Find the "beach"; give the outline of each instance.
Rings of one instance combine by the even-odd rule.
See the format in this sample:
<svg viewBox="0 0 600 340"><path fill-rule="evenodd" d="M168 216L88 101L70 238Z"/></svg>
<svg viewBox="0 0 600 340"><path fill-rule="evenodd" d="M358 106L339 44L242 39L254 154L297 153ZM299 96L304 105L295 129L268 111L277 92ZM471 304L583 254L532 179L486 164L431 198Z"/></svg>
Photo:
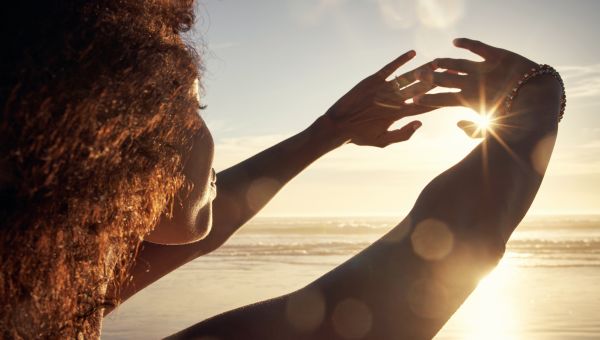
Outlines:
<svg viewBox="0 0 600 340"><path fill-rule="evenodd" d="M216 314L241 306L290 292L304 286L349 258L383 235L398 222L399 218L377 217L345 218L255 218L219 250L188 263L131 298L104 320L103 339L156 339L166 336ZM600 339L600 292L597 287L600 280L600 216L527 216L510 239L504 258L496 269L482 280L477 289L437 335L436 339Z"/></svg>

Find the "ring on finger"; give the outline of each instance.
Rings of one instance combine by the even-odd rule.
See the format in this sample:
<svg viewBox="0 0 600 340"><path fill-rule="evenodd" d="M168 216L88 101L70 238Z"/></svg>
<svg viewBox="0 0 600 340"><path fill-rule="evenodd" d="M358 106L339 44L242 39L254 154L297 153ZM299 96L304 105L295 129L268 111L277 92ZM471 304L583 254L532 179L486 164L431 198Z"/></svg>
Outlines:
<svg viewBox="0 0 600 340"><path fill-rule="evenodd" d="M399 76L396 76L394 79L394 80L396 91L399 91L404 87Z"/></svg>

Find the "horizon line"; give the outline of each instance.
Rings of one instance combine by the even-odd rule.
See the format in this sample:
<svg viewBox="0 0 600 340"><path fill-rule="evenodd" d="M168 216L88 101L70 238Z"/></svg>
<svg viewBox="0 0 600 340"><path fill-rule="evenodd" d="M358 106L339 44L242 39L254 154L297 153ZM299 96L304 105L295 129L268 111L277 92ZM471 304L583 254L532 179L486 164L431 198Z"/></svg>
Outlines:
<svg viewBox="0 0 600 340"><path fill-rule="evenodd" d="M252 218L260 218L400 218L404 218L409 214L383 213L355 213L345 214L341 213L323 214L269 214L271 213L263 214L259 214ZM600 217L600 212L558 212L560 213L552 212L538 212L534 213L529 213L525 215L523 219L534 217Z"/></svg>

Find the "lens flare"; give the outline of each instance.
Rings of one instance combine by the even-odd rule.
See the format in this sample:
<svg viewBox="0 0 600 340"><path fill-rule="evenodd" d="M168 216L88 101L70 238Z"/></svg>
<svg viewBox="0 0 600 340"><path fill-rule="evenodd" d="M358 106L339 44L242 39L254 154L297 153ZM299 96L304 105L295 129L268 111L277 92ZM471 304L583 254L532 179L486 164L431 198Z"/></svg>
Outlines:
<svg viewBox="0 0 600 340"><path fill-rule="evenodd" d="M490 129L492 125L492 119L490 115L488 114L482 114L484 115L480 115L478 120L476 121L477 125L478 128L483 131Z"/></svg>

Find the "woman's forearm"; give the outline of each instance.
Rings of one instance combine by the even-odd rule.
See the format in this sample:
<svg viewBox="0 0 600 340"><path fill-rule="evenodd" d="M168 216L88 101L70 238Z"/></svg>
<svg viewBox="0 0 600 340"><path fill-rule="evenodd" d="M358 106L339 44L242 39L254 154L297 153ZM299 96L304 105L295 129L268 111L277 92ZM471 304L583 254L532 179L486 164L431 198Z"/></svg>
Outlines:
<svg viewBox="0 0 600 340"><path fill-rule="evenodd" d="M270 201L280 189L317 159L345 143L346 141L337 136L333 123L324 115L304 131L218 174L218 196L213 205L213 228L207 237L199 242L204 244L204 251L212 251L224 243L237 229L248 221Z"/></svg>
<svg viewBox="0 0 600 340"><path fill-rule="evenodd" d="M212 229L206 238L190 244L180 245L163 245L146 242L142 243L134 265L130 271L132 278L121 287L119 300L123 301L163 276L184 264L221 246L235 231L249 220L269 202L282 187L313 162L328 152L342 145L345 141L337 136L331 122L326 118L320 118L306 130L218 174L218 195L213 204L213 224ZM108 308L106 314L110 312Z"/></svg>

